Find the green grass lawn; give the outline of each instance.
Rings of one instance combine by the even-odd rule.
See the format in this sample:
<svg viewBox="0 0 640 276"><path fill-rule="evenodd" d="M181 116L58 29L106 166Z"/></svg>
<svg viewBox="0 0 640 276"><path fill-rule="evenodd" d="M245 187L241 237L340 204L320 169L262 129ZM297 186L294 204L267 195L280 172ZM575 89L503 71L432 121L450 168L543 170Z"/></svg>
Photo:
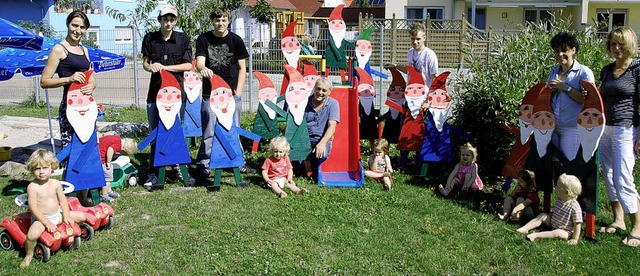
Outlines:
<svg viewBox="0 0 640 276"><path fill-rule="evenodd" d="M624 246L621 242L623 235L597 235L598 243L593 243L582 238L578 246L569 246L563 239L541 240L532 243L515 233L516 225L503 223L494 216L502 202L502 194L491 191L502 183L488 183L487 192L469 195L455 193L449 199L438 196L434 188L443 177L421 177L398 173L393 176L394 183L392 191L384 191L381 184L367 180L364 188L352 189L320 187L303 178L295 178L299 185L308 189L310 194L279 199L269 190L264 188L259 175L242 175L253 184L247 189L235 188L231 173L225 173L221 192L207 193L202 183L194 188L184 188L176 184L168 184L165 190L149 193L140 186L118 188L122 196L114 204L116 222L112 230L97 232L93 240L83 243L79 250L58 252L48 263L33 262L24 272L18 269L22 254L19 250L0 251L0 275L30 275L61 274L66 275L145 274L214 275L218 274L247 275L269 274L304 275L327 274L350 275L516 274L531 275L630 275L640 271L640 250ZM600 184L598 226L613 221L604 188ZM13 196L2 195L0 199L0 214L3 218L25 211L13 203ZM144 122L144 111L128 108L126 112L119 109L106 111L120 113L122 117ZM142 177L147 176L141 161L148 154L148 150L137 155L134 159ZM247 154L248 163L257 168L265 154L261 152L255 155ZM7 111L7 107L0 107L0 115L31 114L27 109ZM0 188L16 183L15 179L0 178ZM243 125L251 120L250 115L243 118Z"/></svg>

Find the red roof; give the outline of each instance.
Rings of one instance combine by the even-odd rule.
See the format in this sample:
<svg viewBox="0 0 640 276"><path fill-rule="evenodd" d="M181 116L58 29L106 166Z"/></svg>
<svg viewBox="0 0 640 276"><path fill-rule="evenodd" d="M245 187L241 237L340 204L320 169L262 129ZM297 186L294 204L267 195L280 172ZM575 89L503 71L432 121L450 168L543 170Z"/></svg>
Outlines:
<svg viewBox="0 0 640 276"><path fill-rule="evenodd" d="M385 18L385 7L370 7L368 8L344 8L342 12L343 20L347 23L359 23L359 13L366 14L370 14L374 18ZM313 15L313 17L329 17L334 8L319 8Z"/></svg>
<svg viewBox="0 0 640 276"><path fill-rule="evenodd" d="M293 1L285 0L267 0L272 7L277 10L296 10L296 6L295 6L290 2L294 2ZM259 1L257 0L246 0L246 5L252 7Z"/></svg>
<svg viewBox="0 0 640 276"><path fill-rule="evenodd" d="M298 12L303 12L308 15L311 15L315 13L322 6L323 2L322 0L289 0L289 2L293 4L297 9Z"/></svg>

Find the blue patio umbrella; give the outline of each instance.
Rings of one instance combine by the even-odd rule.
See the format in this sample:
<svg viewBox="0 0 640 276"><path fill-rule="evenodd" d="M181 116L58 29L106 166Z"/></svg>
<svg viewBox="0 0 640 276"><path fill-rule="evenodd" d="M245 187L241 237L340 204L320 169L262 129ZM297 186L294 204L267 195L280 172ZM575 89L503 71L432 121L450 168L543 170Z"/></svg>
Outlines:
<svg viewBox="0 0 640 276"><path fill-rule="evenodd" d="M49 53L54 46L61 41L50 38L44 38L41 50L34 50L7 48L0 50L0 81L5 81L11 79L16 73L20 72L24 77L31 77L41 75L47 61ZM126 57L91 47L86 47L88 51L89 58L96 73L120 69L124 67L125 63ZM48 90L45 90L46 94L46 99L48 111L50 135L53 150L55 153L55 148L53 140L51 121L51 117L49 109L49 103Z"/></svg>
<svg viewBox="0 0 640 276"><path fill-rule="evenodd" d="M43 37L37 35L3 18L0 18L0 46L5 47L25 49L40 50L42 47L43 41Z"/></svg>

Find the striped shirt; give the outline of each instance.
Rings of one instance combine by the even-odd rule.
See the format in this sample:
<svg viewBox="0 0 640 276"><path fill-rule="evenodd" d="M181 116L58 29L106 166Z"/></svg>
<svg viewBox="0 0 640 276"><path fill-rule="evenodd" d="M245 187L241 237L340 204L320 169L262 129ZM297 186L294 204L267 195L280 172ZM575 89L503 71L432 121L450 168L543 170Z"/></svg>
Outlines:
<svg viewBox="0 0 640 276"><path fill-rule="evenodd" d="M553 229L562 229L572 233L575 224L583 222L582 217L582 211L580 206L577 200L562 201L561 199L557 199L551 211L551 225Z"/></svg>
<svg viewBox="0 0 640 276"><path fill-rule="evenodd" d="M626 127L635 126L639 126L638 108L639 104L638 96L636 90L637 86L640 82L640 63L634 60L629 67L619 78L613 77L614 63L606 65L601 71L600 76L601 86L600 91L603 102L606 121L606 125L613 126L622 126Z"/></svg>

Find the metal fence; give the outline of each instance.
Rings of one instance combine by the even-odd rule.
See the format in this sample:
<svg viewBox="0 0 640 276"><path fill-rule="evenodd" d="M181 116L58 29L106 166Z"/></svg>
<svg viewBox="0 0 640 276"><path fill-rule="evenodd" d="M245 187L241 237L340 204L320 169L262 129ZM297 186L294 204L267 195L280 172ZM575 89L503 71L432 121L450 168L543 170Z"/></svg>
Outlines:
<svg viewBox="0 0 640 276"><path fill-rule="evenodd" d="M95 76L97 85L94 95L98 102L106 105L123 106L138 105L142 107L146 101L150 73L143 70L140 51L134 42L142 39L133 31L133 39L123 41L117 30L102 30L94 36L96 45L91 45L107 51L127 56L125 68L116 71L100 73ZM462 48L473 49L480 55L488 55L491 47L484 38L488 35L468 25L465 20L427 20L427 46L433 49L439 57L440 71L457 69L463 66ZM259 83L251 73L257 70L268 75L279 90L284 74L283 66L286 62L282 54L280 44L280 36L282 29L268 30L272 35L266 36L269 40L253 40L251 35L266 29L257 25L248 25L244 31L246 47L251 54L248 60L248 72L243 99L243 111L255 111L258 105L257 94ZM371 27L377 29L370 37L373 48L371 59L371 67L384 73L383 64L390 62L401 64L406 63L407 52L411 47L409 32L411 25L418 21L390 19L374 19L361 16L359 29ZM1 97L0 104L16 103L35 98L43 102L46 90L39 88L39 78L26 78L17 74L12 79L1 83L0 88ZM300 38L308 48L306 54L324 55L330 38L327 26L319 21ZM386 99L386 92L390 81L374 77L375 85L379 96L375 102L376 106L381 107ZM61 99L62 88L48 90L52 105L57 105ZM352 33L346 39L355 42L358 33ZM347 49L347 56L355 57L354 49ZM333 71L329 78L338 81L339 77ZM313 61L318 71L322 73L319 62ZM66 33L57 35L63 38Z"/></svg>

